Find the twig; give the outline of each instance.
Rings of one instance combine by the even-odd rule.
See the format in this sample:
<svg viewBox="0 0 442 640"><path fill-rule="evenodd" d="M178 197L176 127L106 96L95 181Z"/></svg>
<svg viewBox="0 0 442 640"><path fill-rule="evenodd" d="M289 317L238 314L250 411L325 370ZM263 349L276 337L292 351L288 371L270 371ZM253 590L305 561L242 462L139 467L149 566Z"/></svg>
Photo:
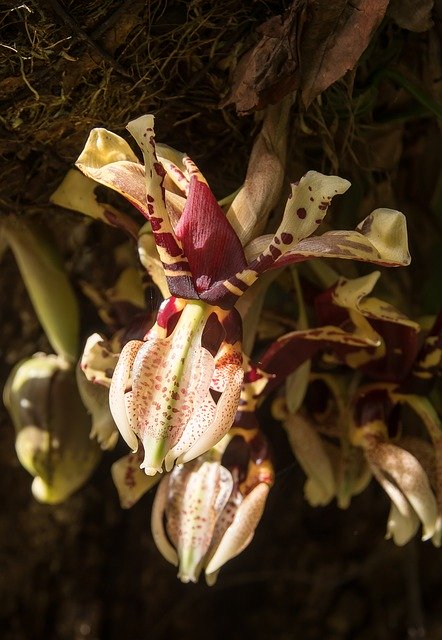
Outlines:
<svg viewBox="0 0 442 640"><path fill-rule="evenodd" d="M71 29L76 38L86 42L100 57L106 61L121 75L127 78L131 77L121 65L106 51L89 36L77 23L72 17L57 0L46 0L46 1L63 22L67 26Z"/></svg>

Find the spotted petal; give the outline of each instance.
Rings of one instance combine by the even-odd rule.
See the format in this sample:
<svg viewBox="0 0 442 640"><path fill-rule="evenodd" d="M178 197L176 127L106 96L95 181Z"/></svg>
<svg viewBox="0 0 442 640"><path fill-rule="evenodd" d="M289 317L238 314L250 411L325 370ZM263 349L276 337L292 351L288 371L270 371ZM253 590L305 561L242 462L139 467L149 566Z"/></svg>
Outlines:
<svg viewBox="0 0 442 640"><path fill-rule="evenodd" d="M159 162L155 152L154 116L145 115L129 123L127 128L137 142L143 154L145 166L145 210L152 227L160 258L163 264L171 295L188 299L197 299L198 297L194 287L188 262L180 240L175 233L169 215L166 204L164 182L166 173L163 165Z"/></svg>
<svg viewBox="0 0 442 640"><path fill-rule="evenodd" d="M153 476L147 476L140 468L144 453L141 447L136 453L129 453L113 463L111 470L112 478L118 492L121 508L126 509L131 508L136 502L160 480L160 474Z"/></svg>
<svg viewBox="0 0 442 640"><path fill-rule="evenodd" d="M131 428L143 442L145 453L143 466L148 476L160 471L164 459L169 450L178 442L192 417L197 414L200 406L208 395L210 382L215 366L213 356L200 343L208 312L200 303L189 303L184 309L172 334L166 338L156 335L155 331L149 332L144 343L140 347L133 364L132 396L129 408L129 417Z"/></svg>
<svg viewBox="0 0 442 640"><path fill-rule="evenodd" d="M226 531L219 544L212 555L205 569L206 577L209 584L213 584L213 577L226 562L236 556L248 546L252 539L257 525L262 516L269 491L269 486L265 483L260 483L246 496L237 510L233 521Z"/></svg>
<svg viewBox="0 0 442 640"><path fill-rule="evenodd" d="M168 502L166 511L167 531L169 537L175 545L179 559L179 572L178 577L184 582L196 582L211 541L217 519L227 503L233 488L233 480L229 471L220 465L219 461L201 460L179 468L175 468L170 477L168 492Z"/></svg>
<svg viewBox="0 0 442 640"><path fill-rule="evenodd" d="M372 441L365 449L365 455L374 473L393 500L393 489L401 494L408 501L423 525L422 539L426 540L431 538L436 531L438 512L436 500L430 486L427 475L415 457L407 451L388 442ZM397 507L401 512L400 501L394 500Z"/></svg>

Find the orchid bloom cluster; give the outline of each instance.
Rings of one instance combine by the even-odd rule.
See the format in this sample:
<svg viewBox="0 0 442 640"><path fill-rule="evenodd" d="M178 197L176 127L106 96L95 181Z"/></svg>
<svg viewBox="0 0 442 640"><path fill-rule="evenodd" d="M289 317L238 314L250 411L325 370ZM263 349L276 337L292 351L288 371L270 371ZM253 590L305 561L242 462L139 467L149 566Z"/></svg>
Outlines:
<svg viewBox="0 0 442 640"><path fill-rule="evenodd" d="M309 171L298 183L292 185L281 223L274 234L254 236L242 221L244 194L238 194L226 215L216 200L202 175L190 158L177 154L157 155L152 116L143 116L127 125L143 153L144 165L140 164L127 143L121 138L101 128L92 131L76 166L89 177L120 192L149 220L171 296L162 305L155 324L141 341L131 341L124 346L115 369L110 389L110 408L118 429L130 448L136 452L140 440L144 449L143 468L148 475L171 469L175 463L185 463L204 453L217 444L230 428L239 402L243 373L243 357L241 345L241 322L235 304L247 289L266 271L318 256L352 259L394 266L409 264L403 214L380 208L363 220L355 231L331 231L318 236L312 236L323 220L332 198L348 189L349 181Z"/></svg>
<svg viewBox="0 0 442 640"><path fill-rule="evenodd" d="M340 327L338 322L298 332L299 352L290 337L280 339L269 347L257 366L251 364L243 349L243 323L248 309L256 310L255 329L261 304L248 304L255 294L262 302L270 271L315 258L338 258L395 267L410 263L404 215L388 208L375 210L353 230L317 233L333 197L343 193L351 186L347 180L310 171L291 186L279 225L274 233L266 233L270 213L276 209L282 193L286 149L284 136L290 105L271 107L253 148L244 185L237 193L219 205L201 172L190 158L155 141L153 115L141 116L126 127L139 145L143 158L142 164L124 139L104 129L93 129L76 164L86 177L72 171L54 195L53 202L78 210L122 228L137 239L141 261L165 298L146 333L130 338L128 332L109 342L96 333L88 339L80 365L89 383L101 386L109 402L101 423L106 427L94 429L103 449L115 445L116 432L108 412L131 451L113 465L112 473L123 507L129 507L160 481L151 517L154 540L167 560L179 566L179 577L184 581L196 581L202 570L212 585L221 566L249 544L262 513L274 475L267 442L257 423L256 410L266 395L316 353L331 346L342 357L366 356L379 346L379 337L367 321L355 325L355 331ZM122 194L146 219L150 228L139 228L132 218L94 200L91 211L83 195L92 196L91 179ZM91 408L100 403L82 379L86 401ZM80 178L88 181L76 190Z"/></svg>
<svg viewBox="0 0 442 640"><path fill-rule="evenodd" d="M333 343L330 339L321 360L327 363L327 371L320 372L321 365L309 378L309 394L303 407L297 412L288 412L285 400L275 402L275 415L283 420L293 452L306 473L305 495L312 506L325 505L335 497L342 508L347 508L352 496L362 491L373 476L381 485L392 502L387 525L387 536L400 546L407 543L416 533L422 523L422 540L431 539L436 546L440 546L442 537L442 423L429 397L433 383L442 366L442 316L438 317L429 331L424 332L419 325L385 302L369 295L380 273L374 273L354 281L342 278L316 298L317 319L330 324L309 331L324 335L333 325L338 333ZM293 332L282 337L270 347L263 359L264 366L271 370L277 366L282 354L297 351L305 339L305 332ZM333 364L346 365L346 370L335 373L329 368ZM356 344L362 335L366 345Z"/></svg>

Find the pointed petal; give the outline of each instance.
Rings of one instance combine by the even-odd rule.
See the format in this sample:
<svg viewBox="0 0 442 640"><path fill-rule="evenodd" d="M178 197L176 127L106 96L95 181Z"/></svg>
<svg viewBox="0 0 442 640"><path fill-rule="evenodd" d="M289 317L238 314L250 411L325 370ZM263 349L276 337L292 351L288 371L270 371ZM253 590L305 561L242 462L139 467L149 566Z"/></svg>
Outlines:
<svg viewBox="0 0 442 640"><path fill-rule="evenodd" d="M130 122L127 128L138 144L142 151L145 165L145 179L146 207L148 218L151 224L158 250L159 255L164 267L170 291L175 296L190 299L198 297L195 291L187 259L181 243L172 226L166 205L164 184L165 172L164 168L158 160L155 151L154 116L147 115Z"/></svg>
<svg viewBox="0 0 442 640"><path fill-rule="evenodd" d="M127 444L135 453L138 448L138 440L130 425L126 408L125 395L130 378L133 365L137 354L144 342L138 341L130 341L124 346L113 374L109 394L109 404L112 415L120 433Z"/></svg>
<svg viewBox="0 0 442 640"><path fill-rule="evenodd" d="M175 490L174 478L181 475L181 469L175 469L172 473L167 510L167 528L170 537L175 540L180 562L178 577L184 582L196 582L206 553L210 545L215 524L219 513L224 507L232 491L233 481L231 474L217 462L205 461L196 464L186 478L185 483L178 482Z"/></svg>
<svg viewBox="0 0 442 640"><path fill-rule="evenodd" d="M436 500L430 486L427 475L415 457L408 452L390 443L379 442L365 449L365 454L371 466L382 470L382 473L391 478L410 503L423 525L423 540L431 538L435 532L438 513Z"/></svg>
<svg viewBox="0 0 442 640"><path fill-rule="evenodd" d="M160 473L154 476L148 476L139 468L142 461L143 452L141 449L135 453L130 453L116 461L111 468L111 472L114 483L118 492L121 508L126 509L130 508L161 479Z"/></svg>
<svg viewBox="0 0 442 640"><path fill-rule="evenodd" d="M181 242L188 261L196 289L200 297L213 304L217 302L216 297L210 296L210 290L213 284L228 278L238 271L247 267L241 243L209 188L205 183L199 181L196 177L192 177L188 196L184 210L175 231L177 236Z"/></svg>
<svg viewBox="0 0 442 640"><path fill-rule="evenodd" d="M168 500L169 486L170 476L166 476L161 481L157 490L154 500L151 513L151 528L153 539L159 551L167 561L175 566L178 566L178 555L175 549L170 543L166 534L164 526L164 514Z"/></svg>
<svg viewBox="0 0 442 640"><path fill-rule="evenodd" d="M205 570L206 575L210 575L220 569L226 562L239 554L250 542L253 537L254 532L264 510L265 504L269 491L268 485L264 483L260 483L246 496L236 512L234 520L225 533L214 553L208 563Z"/></svg>
<svg viewBox="0 0 442 640"><path fill-rule="evenodd" d="M315 231L321 222L333 197L337 194L346 192L350 185L348 181L336 176L327 176L310 170L297 184L292 185L292 194L287 203L282 221L274 236L265 236L264 246L260 246L260 254L244 269L217 286L218 304L223 307L234 303L258 277L258 275L272 268L289 264L296 261L288 258L284 263L285 255L290 255L298 243Z"/></svg>
<svg viewBox="0 0 442 640"><path fill-rule="evenodd" d="M408 251L408 246L405 215L395 210L385 209L378 209L373 212L358 225L355 231L329 231L320 236L309 237L301 241L298 245L275 261L274 267L280 267L315 257L350 259L386 266L407 266L410 262L410 255Z"/></svg>
<svg viewBox="0 0 442 640"><path fill-rule="evenodd" d="M419 528L420 522L416 514L412 509L406 517L400 513L394 503L392 503L387 523L386 539L392 539L397 546L403 546L409 542L416 534Z"/></svg>
<svg viewBox="0 0 442 640"><path fill-rule="evenodd" d="M350 182L337 176L328 176L312 171L310 171L302 177L298 183L292 185L292 192L287 202L281 224L267 247L249 267L251 269L260 273L268 269L301 241L309 236L318 228L326 214L329 205L334 195L344 193L350 186Z"/></svg>
<svg viewBox="0 0 442 640"><path fill-rule="evenodd" d="M225 367L224 373L226 382L225 388L222 392L217 402L215 415L212 423L209 427L194 443L186 452L179 457L177 461L179 464L187 462L201 455L216 445L228 431L232 425L239 403L244 372L241 363L240 365L235 357L232 363L228 361L220 366Z"/></svg>
<svg viewBox="0 0 442 640"><path fill-rule="evenodd" d="M50 201L59 206L82 213L94 219L100 220L105 223L114 227L125 230L132 237L137 238L140 224L135 221L128 215L116 209L110 205L98 202L95 193L97 186L97 182L76 170L69 170L61 183L54 193L50 197Z"/></svg>
<svg viewBox="0 0 442 640"><path fill-rule="evenodd" d="M132 413L130 417L132 428L143 442L145 453L143 467L146 473L150 475L160 470L167 452L178 442L191 418L198 413L199 407L209 393L209 387L215 366L213 357L205 348L201 347L201 337L209 311L202 304L190 303L185 306L172 334L166 338L159 338L150 331L145 342L139 350L133 366L133 398Z"/></svg>
<svg viewBox="0 0 442 640"><path fill-rule="evenodd" d="M324 448L322 441L317 432L307 419L299 413L288 417L284 425L292 451L308 478L308 485L306 485L306 496L312 506L325 505L331 501L336 492L335 480L331 463Z"/></svg>
<svg viewBox="0 0 442 640"><path fill-rule="evenodd" d="M126 141L119 136L102 128L95 128L90 133L85 146L76 163L77 167L87 176L97 182L118 192L131 202L144 216L148 217L148 210L146 196L146 188L144 174L144 169Z"/></svg>

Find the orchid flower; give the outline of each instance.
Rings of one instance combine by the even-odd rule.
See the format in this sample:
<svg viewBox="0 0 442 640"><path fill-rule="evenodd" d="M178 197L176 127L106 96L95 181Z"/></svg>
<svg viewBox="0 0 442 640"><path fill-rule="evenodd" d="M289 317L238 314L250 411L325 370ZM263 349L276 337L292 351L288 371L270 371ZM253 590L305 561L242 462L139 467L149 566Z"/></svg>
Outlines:
<svg viewBox="0 0 442 640"><path fill-rule="evenodd" d="M140 164L127 143L121 138L103 129L93 129L76 164L87 176L121 193L149 220L171 296L160 309L156 323L142 341L131 341L123 349L112 379L110 394L110 407L117 426L130 448L135 452L141 439L144 447L143 469L149 475L172 468L175 462L185 463L211 449L230 428L239 400L243 376L240 319L234 307L244 292L266 271L318 256L352 259L392 266L406 265L409 261L404 216L395 210L377 209L352 231L331 231L319 236L312 236L321 223L333 197L346 191L350 185L347 180L310 171L297 183L292 185L282 220L275 234L254 237L244 216L250 209L250 198L255 199L266 217L274 203L274 198L261 198L263 183L255 184L247 201L242 189L225 215L196 165L186 156L160 148L157 156L152 116L147 115L129 123L128 129L141 148L145 165ZM264 175L267 187L273 178ZM254 182L246 179L245 188Z"/></svg>
<svg viewBox="0 0 442 640"><path fill-rule="evenodd" d="M311 504L327 504L335 494L341 507L348 506L349 498L363 489L368 478L366 468L380 483L392 501L387 533L398 544L405 544L415 533L422 522L424 539L431 539L436 546L440 546L442 533L442 475L440 462L442 458L442 423L429 399L420 394L428 392L442 362L441 321L440 315L419 349L420 326L383 301L369 295L379 275L375 273L352 281L342 278L317 298L316 307L319 318L331 324L308 330L291 332L277 340L262 356L261 365L271 372L278 372L277 381L287 373L288 364L326 349L326 364L342 363L358 372L356 376L324 374L312 374L310 381L325 382L328 392L321 391L322 402L328 395L331 401L324 416L303 410L294 415L277 407L278 417L283 419L293 451L307 475L306 496ZM411 450L401 444L406 438L403 432L402 415L405 407L410 407L416 418L426 429L432 441L434 471L421 463L421 450L426 442L419 438ZM361 373L377 382L361 384ZM330 443L330 438L340 441L340 450ZM365 469L357 452L363 452ZM319 435L327 435L327 442Z"/></svg>
<svg viewBox="0 0 442 640"><path fill-rule="evenodd" d="M184 582L197 582L200 571L204 570L207 583L213 585L220 569L226 562L241 553L251 541L256 527L262 515L270 487L273 483L274 473L269 457L268 444L259 427L255 414L257 399L269 377L249 365L245 376L246 380L242 388L240 405L232 428L219 444L201 456L181 466L177 466L161 480L152 509L152 531L156 544L166 560L179 567L178 577Z"/></svg>
<svg viewBox="0 0 442 640"><path fill-rule="evenodd" d="M367 461L373 474L390 498L392 503L387 529L387 537L392 537L397 544L405 544L415 534L420 521L422 525L422 540L432 539L436 546L440 546L441 538L441 516L436 498L426 471L416 456L406 449L390 441L389 428L400 426L394 424L398 416L397 408L406 403L406 398L395 393L393 385L386 385L382 388L377 384L361 386L353 400L350 415L350 440L353 445L362 447Z"/></svg>

